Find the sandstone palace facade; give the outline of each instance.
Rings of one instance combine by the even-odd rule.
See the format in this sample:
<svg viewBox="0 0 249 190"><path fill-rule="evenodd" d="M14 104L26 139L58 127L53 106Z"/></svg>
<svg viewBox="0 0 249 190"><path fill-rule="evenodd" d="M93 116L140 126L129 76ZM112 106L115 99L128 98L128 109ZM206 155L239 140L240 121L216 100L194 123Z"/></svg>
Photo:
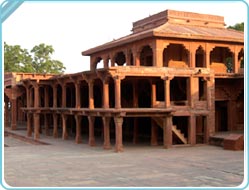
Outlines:
<svg viewBox="0 0 249 190"><path fill-rule="evenodd" d="M41 133L63 139L74 138L77 143L81 143L83 138L86 138L90 146L94 146L97 140L102 142L104 149L109 149L114 145L115 152L123 151L123 143L146 143L167 148L174 146L186 145L207 144L211 136L222 131L244 131L244 73L243 69L244 51L244 33L226 28L223 17L219 16L170 10L166 10L133 23L132 34L82 52L83 56L90 56L90 70L72 74L54 75L46 74L4 73L4 84L5 126L10 126L12 130L18 129L19 125L25 125L28 136L38 140Z"/></svg>

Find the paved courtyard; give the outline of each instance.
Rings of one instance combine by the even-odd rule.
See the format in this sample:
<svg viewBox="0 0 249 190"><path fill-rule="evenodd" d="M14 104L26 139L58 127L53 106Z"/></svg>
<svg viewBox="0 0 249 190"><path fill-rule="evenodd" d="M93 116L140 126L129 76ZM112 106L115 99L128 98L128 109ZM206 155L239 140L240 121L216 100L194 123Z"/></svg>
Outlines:
<svg viewBox="0 0 249 190"><path fill-rule="evenodd" d="M163 149L162 146L153 147L145 145L128 145L124 144L124 153L114 153L114 149L104 151L99 143L96 147L89 147L85 138L82 144L75 144L73 140L54 139L53 137L48 137L41 135L41 141L48 143L50 145L39 145L26 142L11 136L5 137L4 158L4 176L7 184L14 187L99 187L187 187L192 186L199 187L212 186L219 187L224 186L228 187L237 186L242 183L244 174L243 151L232 151L224 150L220 147L210 146L205 145L193 147L180 147L169 149ZM16 131L18 133L25 136L25 131Z"/></svg>

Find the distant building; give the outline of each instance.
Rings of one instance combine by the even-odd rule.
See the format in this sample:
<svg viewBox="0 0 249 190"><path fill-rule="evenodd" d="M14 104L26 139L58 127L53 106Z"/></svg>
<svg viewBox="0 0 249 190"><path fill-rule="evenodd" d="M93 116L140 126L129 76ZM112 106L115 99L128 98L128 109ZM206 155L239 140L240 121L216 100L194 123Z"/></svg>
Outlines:
<svg viewBox="0 0 249 190"><path fill-rule="evenodd" d="M211 136L220 131L244 131L244 78L243 69L244 45L244 33L225 28L224 18L220 16L167 10L133 23L132 34L85 51L81 54L91 58L90 71L72 74L58 75L27 74L21 73L5 73L4 90L5 112L5 125L10 121L12 130L16 129L19 122L24 123L27 127L27 136L34 134L34 138L38 140L41 130L47 134L66 139L70 136L75 138L76 143L82 142L82 136L86 135L91 146L95 145L95 137L102 138L104 149L109 149L111 145L111 139L115 139L115 151L123 151L123 141L136 143L143 142L153 145L162 145L166 148L176 145L187 144L191 145L208 143Z"/></svg>

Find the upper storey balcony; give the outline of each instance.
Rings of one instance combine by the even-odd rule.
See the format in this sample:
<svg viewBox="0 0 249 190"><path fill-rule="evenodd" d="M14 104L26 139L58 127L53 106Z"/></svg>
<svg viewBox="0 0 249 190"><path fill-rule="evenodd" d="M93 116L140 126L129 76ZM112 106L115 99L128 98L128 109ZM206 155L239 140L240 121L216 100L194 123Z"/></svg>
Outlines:
<svg viewBox="0 0 249 190"><path fill-rule="evenodd" d="M224 18L220 16L168 10L143 19L133 23L132 34L85 51L81 55L91 56L91 71L100 68L105 68L119 66L135 66L158 67L183 68L193 68L197 67L206 68L210 68L214 70L215 74L221 74L240 73L243 69L244 45L244 33L224 28Z"/></svg>

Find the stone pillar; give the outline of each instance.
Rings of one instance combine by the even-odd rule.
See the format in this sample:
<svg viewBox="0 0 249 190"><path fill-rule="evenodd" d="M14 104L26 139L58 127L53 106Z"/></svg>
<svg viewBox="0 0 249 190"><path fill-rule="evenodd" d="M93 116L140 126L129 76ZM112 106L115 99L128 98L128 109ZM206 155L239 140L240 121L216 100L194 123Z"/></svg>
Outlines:
<svg viewBox="0 0 249 190"><path fill-rule="evenodd" d="M95 146L96 145L95 141L94 130L95 117L89 116L88 115L89 127L89 140L88 144L91 146Z"/></svg>
<svg viewBox="0 0 249 190"><path fill-rule="evenodd" d="M40 115L38 113L34 113L33 115L34 121L34 139L37 140L39 139L40 135L39 136L40 130Z"/></svg>
<svg viewBox="0 0 249 190"><path fill-rule="evenodd" d="M172 116L168 116L164 118L163 119L163 138L164 148L166 148L166 149L171 147L172 145Z"/></svg>
<svg viewBox="0 0 249 190"><path fill-rule="evenodd" d="M67 115L63 114L61 114L62 118L62 139L64 140L68 139L68 135L66 123L67 119Z"/></svg>
<svg viewBox="0 0 249 190"><path fill-rule="evenodd" d="M80 91L80 83L81 82L77 81L75 83L75 94L76 102L75 106L76 108L80 108L81 106Z"/></svg>
<svg viewBox="0 0 249 190"><path fill-rule="evenodd" d="M164 90L165 94L164 92L165 96L165 108L166 108L170 107L171 103L170 105L170 80L174 79L172 78L174 77L163 77L164 83Z"/></svg>
<svg viewBox="0 0 249 190"><path fill-rule="evenodd" d="M93 90L94 86L94 80L90 79L92 80L88 80L89 92L89 109L94 109L94 94Z"/></svg>
<svg viewBox="0 0 249 190"><path fill-rule="evenodd" d="M151 107L153 108L156 104L156 86L155 82L152 82L151 87L152 88L151 91L151 105L152 103Z"/></svg>
<svg viewBox="0 0 249 190"><path fill-rule="evenodd" d="M30 95L30 91L28 86L26 86L26 105L28 109L30 106L30 100L31 102L30 98L31 99Z"/></svg>
<svg viewBox="0 0 249 190"><path fill-rule="evenodd" d="M140 52L135 49L133 51L133 56L134 60L133 58L134 61L134 65L138 67L139 65L140 67Z"/></svg>
<svg viewBox="0 0 249 190"><path fill-rule="evenodd" d="M28 113L27 114L27 136L30 137L32 136L32 114Z"/></svg>
<svg viewBox="0 0 249 190"><path fill-rule="evenodd" d="M238 55L239 53L236 47L234 49L233 60L234 64L233 65L233 71L234 73L238 73L239 71L240 66L240 62L238 60Z"/></svg>
<svg viewBox="0 0 249 190"><path fill-rule="evenodd" d="M58 138L58 115L55 113L53 113L53 136L54 138Z"/></svg>
<svg viewBox="0 0 249 190"><path fill-rule="evenodd" d="M108 79L104 79L103 82L103 108L109 108L109 84L108 81L109 83Z"/></svg>
<svg viewBox="0 0 249 190"><path fill-rule="evenodd" d="M114 79L115 85L115 108L117 109L121 108L121 81L120 76L116 76Z"/></svg>
<svg viewBox="0 0 249 190"><path fill-rule="evenodd" d="M44 114L44 121L45 129L45 133L48 137L49 135L49 115L48 114Z"/></svg>
<svg viewBox="0 0 249 190"><path fill-rule="evenodd" d="M81 128L81 123L82 117L78 115L75 115L76 127L76 136L75 140L76 144L82 143Z"/></svg>
<svg viewBox="0 0 249 190"><path fill-rule="evenodd" d="M11 98L11 130L16 130L17 128L17 100L15 96L12 100Z"/></svg>
<svg viewBox="0 0 249 190"><path fill-rule="evenodd" d="M126 54L126 62L127 66L130 66L131 64L131 54L127 49Z"/></svg>
<svg viewBox="0 0 249 190"><path fill-rule="evenodd" d="M102 117L104 130L104 143L103 148L106 149L111 149L110 136L110 118L108 117Z"/></svg>
<svg viewBox="0 0 249 190"><path fill-rule="evenodd" d="M139 128L138 123L138 118L135 117L134 119L134 123L133 136L133 144L137 144L138 142L138 131L139 133L138 128L139 130L138 126Z"/></svg>
<svg viewBox="0 0 249 190"><path fill-rule="evenodd" d="M4 127L8 127L9 115L8 106L8 102L6 99L4 102Z"/></svg>
<svg viewBox="0 0 249 190"><path fill-rule="evenodd" d="M108 68L109 66L108 67L109 58L105 58L104 60L103 58L104 68Z"/></svg>
<svg viewBox="0 0 249 190"><path fill-rule="evenodd" d="M39 87L40 86L36 85L34 87L34 108L36 108L36 109L40 107L39 101L40 103L39 98L40 100L39 93Z"/></svg>
<svg viewBox="0 0 249 190"><path fill-rule="evenodd" d="M151 146L157 146L158 144L158 127L155 121L151 120Z"/></svg>
<svg viewBox="0 0 249 190"><path fill-rule="evenodd" d="M115 126L115 136L116 140L115 149L116 152L122 152L123 150L122 135L122 130L123 118L121 117L116 117L114 118Z"/></svg>
<svg viewBox="0 0 249 190"><path fill-rule="evenodd" d="M201 90L197 88L199 88L199 81L197 77L193 78L195 77L189 77L187 90L188 92L187 91L187 96L188 102L190 107L193 108L195 107L195 102L198 101L199 97L199 90Z"/></svg>
<svg viewBox="0 0 249 190"><path fill-rule="evenodd" d="M189 118L188 134L189 138L188 136L188 143L191 145L195 145L196 143L196 117L195 115L191 115Z"/></svg>
<svg viewBox="0 0 249 190"><path fill-rule="evenodd" d="M210 68L210 52L211 54L210 48L208 44L206 44L205 57L206 61L205 59L206 67L206 68Z"/></svg>
<svg viewBox="0 0 249 190"><path fill-rule="evenodd" d="M155 47L153 54L153 66L159 67L163 67L163 49L159 48L160 47Z"/></svg>

